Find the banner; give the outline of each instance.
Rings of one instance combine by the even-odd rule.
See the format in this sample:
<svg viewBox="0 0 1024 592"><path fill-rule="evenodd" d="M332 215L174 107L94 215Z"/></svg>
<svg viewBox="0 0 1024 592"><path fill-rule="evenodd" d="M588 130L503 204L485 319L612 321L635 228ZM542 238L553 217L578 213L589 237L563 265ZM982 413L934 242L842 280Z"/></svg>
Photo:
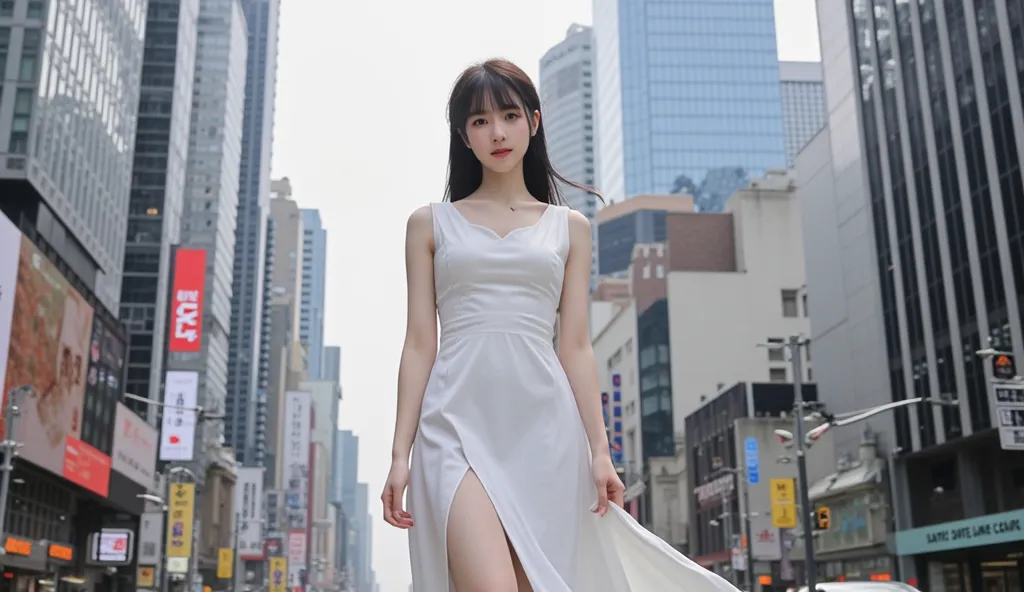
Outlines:
<svg viewBox="0 0 1024 592"><path fill-rule="evenodd" d="M187 558L191 556L195 505L195 485L191 483L175 483L170 486L169 515L169 526L167 530L167 547L166 556L170 558L177 557Z"/></svg>
<svg viewBox="0 0 1024 592"><path fill-rule="evenodd" d="M156 429L120 402L116 405L112 457L112 468L127 477L132 481L148 489L153 486L155 479L156 458L158 435Z"/></svg>
<svg viewBox="0 0 1024 592"><path fill-rule="evenodd" d="M164 512L147 512L141 515L137 540L137 565L159 565L162 553L162 543L164 516Z"/></svg>
<svg viewBox="0 0 1024 592"><path fill-rule="evenodd" d="M175 253L174 269L170 307L170 332L168 344L168 352L199 352L201 348L201 340L204 290L206 273L206 251L202 249L177 249Z"/></svg>
<svg viewBox="0 0 1024 592"><path fill-rule="evenodd" d="M305 531L293 531L288 534L288 587L292 589L302 589L306 574L306 567L305 563L307 554L307 535Z"/></svg>
<svg viewBox="0 0 1024 592"><path fill-rule="evenodd" d="M288 516L287 531L304 531L308 529L308 509L310 465L311 397L310 392L290 391L286 393L284 439L285 448L282 455L282 473L286 498L286 511ZM297 567L293 564L290 568L294 571Z"/></svg>
<svg viewBox="0 0 1024 592"><path fill-rule="evenodd" d="M7 370L8 353L10 342L18 272L19 258L22 236L17 226L0 212L0 388L4 387ZM0 409L6 409L5 400L7 389L5 388L0 394Z"/></svg>
<svg viewBox="0 0 1024 592"><path fill-rule="evenodd" d="M257 467L242 467L237 470L237 479L235 489L235 509L239 520L237 544L238 555L241 559L260 560L264 558L263 547L262 525L259 520L262 513L263 485L263 468Z"/></svg>
<svg viewBox="0 0 1024 592"><path fill-rule="evenodd" d="M230 579L232 576L233 552L231 548L219 548L218 554L217 573L217 578L222 579Z"/></svg>
<svg viewBox="0 0 1024 592"><path fill-rule="evenodd" d="M287 559L283 557L271 557L269 560L269 592L287 592L287 574L288 568Z"/></svg>
<svg viewBox="0 0 1024 592"><path fill-rule="evenodd" d="M196 423L196 413L198 384L198 373L193 371L167 371L165 377L163 419L159 455L161 461L189 461L193 460Z"/></svg>

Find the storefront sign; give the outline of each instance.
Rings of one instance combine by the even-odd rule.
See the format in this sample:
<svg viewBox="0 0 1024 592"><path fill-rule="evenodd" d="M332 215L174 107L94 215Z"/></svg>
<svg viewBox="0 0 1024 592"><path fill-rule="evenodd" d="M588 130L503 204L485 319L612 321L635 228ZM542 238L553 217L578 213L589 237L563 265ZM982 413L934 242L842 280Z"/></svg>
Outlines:
<svg viewBox="0 0 1024 592"><path fill-rule="evenodd" d="M48 554L48 544L43 542L35 541L13 536L7 536L4 540L3 550L6 553L0 554L0 562L3 566L38 571L44 571L46 567Z"/></svg>
<svg viewBox="0 0 1024 592"><path fill-rule="evenodd" d="M136 588L152 588L155 584L155 568L151 567L143 567L141 566L137 568L136 583Z"/></svg>
<svg viewBox="0 0 1024 592"><path fill-rule="evenodd" d="M48 554L51 560L60 563L71 563L74 558L74 551L71 546L55 543L51 543L49 546Z"/></svg>
<svg viewBox="0 0 1024 592"><path fill-rule="evenodd" d="M32 542L24 539L17 538L12 536L8 536L5 542L4 548L7 554L26 556L31 556L32 552Z"/></svg>
<svg viewBox="0 0 1024 592"><path fill-rule="evenodd" d="M66 442L66 451L64 457L64 475L68 480L104 497L108 496L110 478L111 462L110 458L95 448L69 435Z"/></svg>
<svg viewBox="0 0 1024 592"><path fill-rule="evenodd" d="M899 555L913 555L1020 541L1024 540L1024 509L1008 512L897 532L895 536L897 550Z"/></svg>

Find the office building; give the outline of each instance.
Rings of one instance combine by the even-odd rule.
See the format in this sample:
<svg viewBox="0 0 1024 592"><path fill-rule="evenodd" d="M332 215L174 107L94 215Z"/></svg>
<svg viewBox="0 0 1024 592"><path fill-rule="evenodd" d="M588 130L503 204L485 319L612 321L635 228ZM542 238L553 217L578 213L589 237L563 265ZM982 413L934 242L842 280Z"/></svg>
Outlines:
<svg viewBox="0 0 1024 592"><path fill-rule="evenodd" d="M355 522L356 526L356 542L354 562L357 590L368 592L372 589L372 530L373 519L369 514L369 493L368 484L360 482L356 486Z"/></svg>
<svg viewBox="0 0 1024 592"><path fill-rule="evenodd" d="M822 66L820 62L779 62L780 72L783 120L785 135L786 163L791 169L795 164L796 156L810 140L816 134L824 127L826 119L824 92L822 77Z"/></svg>
<svg viewBox="0 0 1024 592"><path fill-rule="evenodd" d="M1024 493L1019 449L1024 438L1020 425L1000 424L990 380L994 368L978 351L988 348L1012 352L1024 360L1020 303L1024 271L1024 196L1018 155L1024 145L1019 73L1016 66L1024 57L1019 34L1024 14L1016 3L953 0L879 7L821 0L818 9L829 114L830 164L801 153L798 162L818 171L825 187L831 174L834 195L824 194L843 215L863 209L860 227L848 227L838 239L818 236L825 248L809 245L808 253L842 255L843 273L874 274L878 291L863 292L861 311L882 317L881 336L868 335L883 350L884 399L857 400L850 393L857 385L820 394L832 409L919 397L949 397L958 401L955 407L924 405L901 409L892 414L892 438L883 454L891 455L897 577L925 589L989 586L1004 590L1020 581L1019 542L1010 545L989 526L1022 519L1019 501ZM815 332L838 323L837 312L811 292ZM860 157L865 182L844 171ZM825 260L807 264L825 282ZM852 300L848 294L835 292L843 306ZM807 216L827 215L826 205ZM949 536L966 530L971 537Z"/></svg>
<svg viewBox="0 0 1024 592"><path fill-rule="evenodd" d="M343 518L346 528L339 528L336 546L338 550L338 568L344 571L351 581L355 581L356 549L358 545L356 512L359 448L359 437L349 430L337 430L336 435L335 462L334 466L335 474L334 486L335 490L334 504Z"/></svg>
<svg viewBox="0 0 1024 592"><path fill-rule="evenodd" d="M323 374L324 364L324 312L326 285L327 232L323 227L319 211L314 209L302 209L301 213L303 224L303 248L299 338L306 351L307 370L310 380L330 380Z"/></svg>
<svg viewBox="0 0 1024 592"><path fill-rule="evenodd" d="M234 408L251 408L250 401L267 397L266 390L269 384L269 343L260 335L270 324L264 311L267 268L265 264L270 192L270 168L277 70L277 47L280 0L240 0L246 20L248 36L248 58L246 68L238 207L233 277L232 316L230 334L230 359L228 379L228 394ZM228 442L236 451L240 460L245 461L257 454L255 440L246 438L246 432L236 432Z"/></svg>
<svg viewBox="0 0 1024 592"><path fill-rule="evenodd" d="M130 333L126 391L159 402L164 366L163 352L166 336L172 245L180 243L192 111L199 0L151 0L148 5L137 132L136 136L119 317ZM157 407L129 400L125 403L141 416L157 418Z"/></svg>
<svg viewBox="0 0 1024 592"><path fill-rule="evenodd" d="M638 244L648 244L661 243L667 240L666 216L674 212L694 212L694 203L690 196L644 195L610 205L601 210L596 219L599 251L598 268L600 278L616 278L628 281L628 272L633 259L634 246Z"/></svg>
<svg viewBox="0 0 1024 592"><path fill-rule="evenodd" d="M231 313L232 273L238 188L237 176L240 154L241 122L246 56L245 27L244 18L237 0L204 0L200 6L193 100L181 235L181 246L206 250L207 269L203 300L201 353L168 353L168 369L199 371L199 406L225 414L227 423L235 424L244 418L243 410L235 408L226 398L226 383L228 359L228 334ZM211 451L219 448L224 432L224 422L201 423L200 454L208 444Z"/></svg>
<svg viewBox="0 0 1024 592"><path fill-rule="evenodd" d="M9 66L0 97L0 194L5 195L3 210L17 224L23 219L33 226L111 314L117 315L120 298L138 107L147 3L142 0L128 0L108 6L89 3L79 7L68 3L21 1L0 4L0 55ZM91 94L74 91L83 84L94 84Z"/></svg>
<svg viewBox="0 0 1024 592"><path fill-rule="evenodd" d="M566 178L589 187L596 186L596 167L594 117L594 62L593 35L590 27L574 24L568 28L565 39L547 51L540 61L540 91L544 118L543 122L550 161L555 169ZM591 290L596 289L598 251L595 219L599 201L595 195L571 186L563 186L566 204L583 214L591 221L594 235L593 241Z"/></svg>
<svg viewBox="0 0 1024 592"><path fill-rule="evenodd" d="M331 380L341 384L341 348L338 346L326 346L324 349L322 369L323 380Z"/></svg>
<svg viewBox="0 0 1024 592"><path fill-rule="evenodd" d="M720 212L726 199L753 178L786 164L773 0L722 2L718 0L595 0L593 7L597 66L598 183L608 201L615 202L641 194L683 194L693 196L699 212Z"/></svg>

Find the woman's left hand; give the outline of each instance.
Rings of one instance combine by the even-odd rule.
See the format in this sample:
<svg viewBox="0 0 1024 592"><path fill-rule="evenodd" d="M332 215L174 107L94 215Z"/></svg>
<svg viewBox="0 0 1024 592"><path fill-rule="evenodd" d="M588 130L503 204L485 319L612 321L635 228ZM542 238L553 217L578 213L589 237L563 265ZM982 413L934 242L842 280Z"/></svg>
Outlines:
<svg viewBox="0 0 1024 592"><path fill-rule="evenodd" d="M609 455L603 454L592 458L592 474L597 491L598 501L594 512L603 517L609 510L609 500L622 508L625 488L617 473Z"/></svg>

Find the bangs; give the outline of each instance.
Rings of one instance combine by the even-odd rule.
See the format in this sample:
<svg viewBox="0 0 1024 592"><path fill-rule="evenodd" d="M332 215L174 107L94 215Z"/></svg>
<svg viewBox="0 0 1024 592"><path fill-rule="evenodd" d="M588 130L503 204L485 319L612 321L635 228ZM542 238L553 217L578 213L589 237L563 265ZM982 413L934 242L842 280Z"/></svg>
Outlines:
<svg viewBox="0 0 1024 592"><path fill-rule="evenodd" d="M525 109L524 101L520 92L513 81L497 73L481 68L472 75L464 77L462 88L457 88L452 100L451 122L461 129L469 117L493 111L499 111L517 109Z"/></svg>

